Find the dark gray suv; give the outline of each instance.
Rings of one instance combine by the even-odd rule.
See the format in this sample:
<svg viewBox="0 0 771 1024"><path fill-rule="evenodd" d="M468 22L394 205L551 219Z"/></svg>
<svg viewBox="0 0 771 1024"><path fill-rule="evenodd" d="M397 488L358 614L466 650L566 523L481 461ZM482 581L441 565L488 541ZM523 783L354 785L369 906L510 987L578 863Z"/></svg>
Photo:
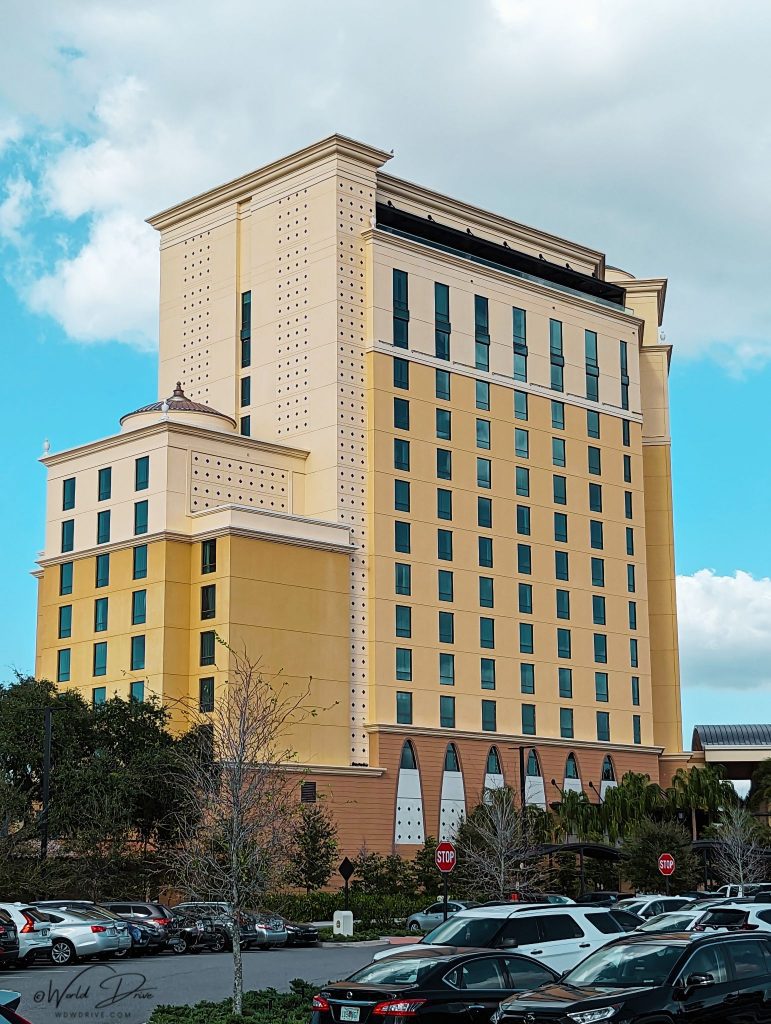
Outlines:
<svg viewBox="0 0 771 1024"><path fill-rule="evenodd" d="M239 924L240 943L243 949L256 948L267 949L273 946L286 946L288 935L281 916L260 912L244 912L240 915ZM224 928L228 948L232 948L232 938L234 927L234 916L232 906L225 902L192 901L178 904L174 907L174 912L183 912L212 918L216 925Z"/></svg>

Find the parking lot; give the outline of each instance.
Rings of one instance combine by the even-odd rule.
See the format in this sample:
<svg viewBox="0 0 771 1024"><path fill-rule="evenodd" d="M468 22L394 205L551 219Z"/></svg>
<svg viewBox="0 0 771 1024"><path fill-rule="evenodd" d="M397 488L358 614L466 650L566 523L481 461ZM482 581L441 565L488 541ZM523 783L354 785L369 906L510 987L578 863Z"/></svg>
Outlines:
<svg viewBox="0 0 771 1024"><path fill-rule="evenodd" d="M175 956L170 954L120 961L82 963L73 967L55 968L44 961L25 970L6 969L0 972L0 989L10 989L23 993L19 1011L34 1024L52 1024L71 1021L105 1021L141 1024L148 1019L154 1006L162 1003L191 1004L203 1000L221 1000L231 995L232 955L205 953L195 955ZM304 948L245 952L244 957L244 989L275 988L286 991L292 979L301 978L322 985L328 981L342 978L369 962L380 947L341 947L333 948Z"/></svg>

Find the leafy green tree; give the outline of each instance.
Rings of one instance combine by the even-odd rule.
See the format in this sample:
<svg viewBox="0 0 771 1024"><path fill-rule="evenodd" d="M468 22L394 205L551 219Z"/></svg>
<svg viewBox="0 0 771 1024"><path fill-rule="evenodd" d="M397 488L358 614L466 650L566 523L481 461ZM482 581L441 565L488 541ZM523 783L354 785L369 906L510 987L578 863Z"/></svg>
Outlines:
<svg viewBox="0 0 771 1024"><path fill-rule="evenodd" d="M672 892L693 889L699 882L699 863L691 848L691 840L687 830L677 822L644 820L633 827L624 839L621 848L626 857L622 870L624 875L638 892L663 892L666 884L658 869L658 859L663 852L671 853L675 860L675 872L670 878L669 885Z"/></svg>
<svg viewBox="0 0 771 1024"><path fill-rule="evenodd" d="M434 836L427 836L423 845L416 854L412 862L412 879L416 897L434 900L441 885L440 873L436 866L435 856L438 843Z"/></svg>
<svg viewBox="0 0 771 1024"><path fill-rule="evenodd" d="M327 811L320 803L302 805L298 818L292 830L290 842L290 863L287 879L290 884L305 889L307 894L325 886L331 877L338 851L337 828L336 824Z"/></svg>
<svg viewBox="0 0 771 1024"><path fill-rule="evenodd" d="M767 809L771 803L771 758L759 763L752 776L750 789L747 798L747 804L752 811L759 811L764 805Z"/></svg>
<svg viewBox="0 0 771 1024"><path fill-rule="evenodd" d="M382 855L362 848L353 862L355 871L351 885L351 892L355 894L374 895L387 893L394 895L412 894L414 890L413 877L410 863L396 854Z"/></svg>
<svg viewBox="0 0 771 1024"><path fill-rule="evenodd" d="M721 810L734 806L739 802L733 785L723 777L722 770L719 766L706 765L702 767L696 766L689 769L680 768L675 774L668 794L668 798L673 808L690 814L692 838L694 842L698 837L698 817L699 813L706 817L708 824L712 823Z"/></svg>

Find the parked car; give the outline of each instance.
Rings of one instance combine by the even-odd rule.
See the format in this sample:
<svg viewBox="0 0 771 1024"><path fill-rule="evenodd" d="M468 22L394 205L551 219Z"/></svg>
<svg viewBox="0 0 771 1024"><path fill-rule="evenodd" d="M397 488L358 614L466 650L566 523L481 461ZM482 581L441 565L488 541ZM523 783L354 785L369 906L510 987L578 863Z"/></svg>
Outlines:
<svg viewBox="0 0 771 1024"><path fill-rule="evenodd" d="M225 929L221 927L217 927L212 917L204 917L197 915L189 910L175 908L172 912L175 924L174 933L169 942L169 947L176 954L192 953L196 954L208 949L214 952L220 952L225 949L227 940Z"/></svg>
<svg viewBox="0 0 771 1024"><path fill-rule="evenodd" d="M0 965L14 964L18 961L20 945L16 926L10 914L4 910L0 910Z"/></svg>
<svg viewBox="0 0 771 1024"><path fill-rule="evenodd" d="M21 1000L21 994L17 992L6 990L0 990L0 1024L30 1024L27 1020L16 1011Z"/></svg>
<svg viewBox="0 0 771 1024"><path fill-rule="evenodd" d="M311 924L291 922L284 919L284 927L287 933L287 946L304 946L317 945L319 938L319 932L317 927Z"/></svg>
<svg viewBox="0 0 771 1024"><path fill-rule="evenodd" d="M577 905L586 905L609 906L614 904L623 898L623 894L615 891L598 891L584 892L576 898Z"/></svg>
<svg viewBox="0 0 771 1024"><path fill-rule="evenodd" d="M389 959L366 966L343 981L327 985L314 997L311 1024L376 1021L380 1024L422 1020L434 1022L487 1022L502 999L512 992L525 991L535 986L556 981L556 972L532 959L516 953L502 953L449 948L421 954L401 953Z"/></svg>
<svg viewBox="0 0 771 1024"><path fill-rule="evenodd" d="M716 890L715 895L719 897L728 898L754 896L764 892L771 893L771 882L765 882L763 883L731 884L722 886Z"/></svg>
<svg viewBox="0 0 771 1024"><path fill-rule="evenodd" d="M698 932L719 929L725 929L731 931L771 931L771 903L758 903L753 901L745 903L727 903L714 906L703 911L694 925L694 930Z"/></svg>
<svg viewBox="0 0 771 1024"><path fill-rule="evenodd" d="M622 924L605 908L566 907L526 904L510 904L506 906L476 908L458 912L454 917L436 928L415 945L388 948L375 954L374 960L379 961L402 951L428 952L443 946L516 950L541 962L558 972L569 969L591 952L625 930Z"/></svg>
<svg viewBox="0 0 771 1024"><path fill-rule="evenodd" d="M664 913L649 918L639 925L638 931L646 933L678 933L691 931L696 923L704 913L704 909L691 909L687 907L681 910Z"/></svg>
<svg viewBox="0 0 771 1024"><path fill-rule="evenodd" d="M29 966L38 958L49 954L51 949L50 926L43 913L23 902L0 903L0 910L9 916L16 929L19 943L17 966L24 967Z"/></svg>
<svg viewBox="0 0 771 1024"><path fill-rule="evenodd" d="M617 908L625 910L645 919L664 913L681 909L689 905L692 901L684 897L646 896L622 899L613 905Z"/></svg>
<svg viewBox="0 0 771 1024"><path fill-rule="evenodd" d="M146 950L151 956L171 947L171 942L176 932L177 924L170 909L161 904L138 902L120 902L111 900L99 905L118 917L144 929L148 939Z"/></svg>
<svg viewBox="0 0 771 1024"><path fill-rule="evenodd" d="M444 921L444 902L441 900L430 905L423 910L408 916L406 924L407 930L414 933L428 932ZM470 909L480 905L474 901L448 900L448 918L462 910Z"/></svg>
<svg viewBox="0 0 771 1024"><path fill-rule="evenodd" d="M101 957L107 959L118 950L131 948L132 941L125 922L109 919L96 910L64 908L40 907L51 924L51 945L50 958L56 965L61 966L77 962L81 958Z"/></svg>
<svg viewBox="0 0 771 1024"><path fill-rule="evenodd" d="M503 1001L491 1020L496 1024L554 1024L571 1021L583 1024L609 1020L632 1024L640 1022L692 1022L700 1024L742 1024L771 1021L771 938L762 935L738 934L709 935L690 933L658 938L652 935L627 935L592 953L558 981Z"/></svg>

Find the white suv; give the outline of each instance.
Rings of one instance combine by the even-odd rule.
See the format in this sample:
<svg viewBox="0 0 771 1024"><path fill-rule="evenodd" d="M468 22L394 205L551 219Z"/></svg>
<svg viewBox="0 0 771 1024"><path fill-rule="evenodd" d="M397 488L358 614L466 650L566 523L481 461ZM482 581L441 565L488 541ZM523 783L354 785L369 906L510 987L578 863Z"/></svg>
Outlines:
<svg viewBox="0 0 771 1024"><path fill-rule="evenodd" d="M431 947L442 946L512 949L536 959L561 973L574 966L590 953L628 929L613 914L613 908L532 904L513 907L509 904L461 911L426 935L421 943L409 946L400 945L375 954L375 960L409 950L428 951Z"/></svg>
<svg viewBox="0 0 771 1024"><path fill-rule="evenodd" d="M16 926L19 942L19 951L18 964L24 967L28 966L38 958L49 955L52 947L51 930L51 925L45 914L38 909L23 902L2 902L0 906L0 910L5 911L11 918Z"/></svg>
<svg viewBox="0 0 771 1024"><path fill-rule="evenodd" d="M698 932L711 930L752 931L760 930L766 932L771 931L771 903L757 902L742 902L730 903L726 902L706 909L694 924L693 930Z"/></svg>
<svg viewBox="0 0 771 1024"><path fill-rule="evenodd" d="M624 899L615 904L618 909L622 909L634 914L641 918L646 919L665 913L680 910L690 905L693 901L685 897L653 895L641 895L636 897Z"/></svg>

